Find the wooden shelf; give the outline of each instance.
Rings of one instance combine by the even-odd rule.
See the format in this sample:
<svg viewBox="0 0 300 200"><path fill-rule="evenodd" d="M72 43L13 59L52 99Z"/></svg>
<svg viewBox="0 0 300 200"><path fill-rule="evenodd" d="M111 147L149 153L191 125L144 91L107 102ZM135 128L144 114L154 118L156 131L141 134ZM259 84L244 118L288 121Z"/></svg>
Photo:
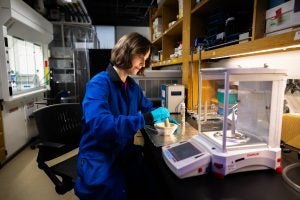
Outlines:
<svg viewBox="0 0 300 200"><path fill-rule="evenodd" d="M290 32L284 33L276 35L266 37L247 42L245 43L237 44L216 49L201 52L201 59L204 60L220 58L229 57L234 57L250 55L256 55L274 52L293 50L300 49L300 40L294 40L295 36L299 31L292 31ZM199 60L199 54L193 54L193 60ZM293 45L297 45L296 47L290 48L285 48Z"/></svg>
<svg viewBox="0 0 300 200"><path fill-rule="evenodd" d="M182 22L183 22L182 18L178 20L177 20L175 24L168 28L164 33L164 35L168 36L177 35L182 35Z"/></svg>
<svg viewBox="0 0 300 200"><path fill-rule="evenodd" d="M187 106L192 107L191 102L197 100L197 92L191 92L193 86L197 85L198 76L196 65L191 65L191 57L193 58L193 61L199 61L199 54L195 53L191 56L190 51L196 38L203 39L226 31L219 23L225 26L224 22L230 14L236 17L235 25L238 23L230 33L249 33L250 37L248 42L236 44L222 44L217 48L201 52L202 67L205 67L210 59L217 59L255 55L296 50L300 50L300 39L295 39L295 34L300 34L297 29L276 35L265 37L265 15L268 8L268 0L252 0L248 1L234 0L202 0L198 3L194 0L184 0L183 17L180 19L175 18L178 13L178 1L174 0L162 0L157 9L151 9L149 18L151 26L155 17L161 17L162 23L162 35L158 38L151 42L158 50L162 50L162 56L165 61L153 63L152 67L158 69L163 67L177 64L182 65L182 82L188 90ZM182 58L171 61L169 58L177 44L178 41L182 41ZM190 79L191 70L196 70L194 81ZM219 43L212 41L206 48L208 48ZM177 20L173 26L168 27L168 23ZM223 41L231 41L231 38L223 38ZM216 24L216 19L224 20Z"/></svg>
<svg viewBox="0 0 300 200"><path fill-rule="evenodd" d="M162 13L161 15L162 11L162 7L158 7L160 8L153 8L153 14L151 18L151 21L154 21L156 19L154 18L161 17Z"/></svg>
<svg viewBox="0 0 300 200"><path fill-rule="evenodd" d="M156 46L161 46L162 44L162 35L161 35L153 41L152 42L153 45Z"/></svg>
<svg viewBox="0 0 300 200"><path fill-rule="evenodd" d="M159 62L152 63L152 68L159 68L165 66L180 64L182 64L182 58L175 58L171 60L167 60Z"/></svg>
<svg viewBox="0 0 300 200"><path fill-rule="evenodd" d="M177 1L171 0L162 0L158 6L158 8L154 8L153 13L153 15L151 17L152 22L156 17L161 17L163 12L163 7L166 7L171 6L177 4Z"/></svg>
<svg viewBox="0 0 300 200"><path fill-rule="evenodd" d="M205 7L207 7L214 8L212 7L213 5L212 0L202 0L202 1L195 5L193 9L191 10L191 14L199 14L203 11L201 10L210 10Z"/></svg>
<svg viewBox="0 0 300 200"><path fill-rule="evenodd" d="M152 63L153 67L160 67L170 65L178 64L182 64L182 59L170 59L170 55L174 53L175 48L177 47L182 40L183 28L183 18L177 19L179 11L178 1L174 0L162 0L158 7L150 10L150 26L152 26L154 21L157 17L161 17L161 23L162 33L159 37L152 41L155 50L161 51L161 55L164 61L155 63ZM152 38L154 34L153 27L150 27L150 32ZM169 27L169 25L172 21L174 24Z"/></svg>

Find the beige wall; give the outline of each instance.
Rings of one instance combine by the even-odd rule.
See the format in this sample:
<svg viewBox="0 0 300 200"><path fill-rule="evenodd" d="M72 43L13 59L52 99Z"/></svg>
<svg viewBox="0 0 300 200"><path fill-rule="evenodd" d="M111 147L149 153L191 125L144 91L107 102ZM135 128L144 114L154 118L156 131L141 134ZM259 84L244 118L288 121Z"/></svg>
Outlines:
<svg viewBox="0 0 300 200"><path fill-rule="evenodd" d="M139 33L145 37L149 39L150 39L149 27L143 27L127 26L116 26L116 40L117 42L119 38L125 34L132 32L136 32Z"/></svg>

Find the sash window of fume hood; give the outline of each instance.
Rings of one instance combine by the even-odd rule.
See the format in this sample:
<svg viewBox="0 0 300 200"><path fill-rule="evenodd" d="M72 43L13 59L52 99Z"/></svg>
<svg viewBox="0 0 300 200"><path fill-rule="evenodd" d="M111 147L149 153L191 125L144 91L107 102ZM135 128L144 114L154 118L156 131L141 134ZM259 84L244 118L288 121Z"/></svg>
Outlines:
<svg viewBox="0 0 300 200"><path fill-rule="evenodd" d="M35 89L41 86L45 85L45 78L43 62L43 54L41 46L12 36L8 36L9 61L10 65L9 78L10 87L12 88L12 94L18 94L30 90Z"/></svg>

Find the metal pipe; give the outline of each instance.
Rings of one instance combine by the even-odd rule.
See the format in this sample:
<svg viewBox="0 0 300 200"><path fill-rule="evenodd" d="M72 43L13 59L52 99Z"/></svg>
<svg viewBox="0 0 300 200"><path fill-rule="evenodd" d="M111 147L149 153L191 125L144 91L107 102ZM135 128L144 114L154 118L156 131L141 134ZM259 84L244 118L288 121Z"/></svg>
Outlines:
<svg viewBox="0 0 300 200"><path fill-rule="evenodd" d="M202 95L202 83L201 66L201 47L200 50L198 52L199 56L198 69L198 118L197 116L198 122L197 120L198 126L198 133L201 133L201 105L202 101L201 103Z"/></svg>
<svg viewBox="0 0 300 200"><path fill-rule="evenodd" d="M222 147L223 153L226 153L226 149L227 133L227 124L228 108L228 103L229 93L228 95L229 89L229 77L228 72L224 72L224 101L223 108L224 110L223 115L224 113L223 120L223 145Z"/></svg>
<svg viewBox="0 0 300 200"><path fill-rule="evenodd" d="M191 83L192 89L191 87L192 92L191 90L192 96L191 94L192 100L192 106L191 110L193 113L194 105L194 99L193 101L194 97L194 91L193 78L194 74L193 71L194 65L193 61L194 63L193 56L193 49L192 47L190 51L191 53L191 66L190 64L191 68Z"/></svg>

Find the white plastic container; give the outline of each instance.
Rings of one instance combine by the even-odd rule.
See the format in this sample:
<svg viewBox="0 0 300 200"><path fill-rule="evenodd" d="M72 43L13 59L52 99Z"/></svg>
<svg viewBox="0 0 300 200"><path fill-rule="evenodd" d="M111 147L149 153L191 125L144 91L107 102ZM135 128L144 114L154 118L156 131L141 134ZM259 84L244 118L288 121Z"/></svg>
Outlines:
<svg viewBox="0 0 300 200"><path fill-rule="evenodd" d="M178 14L178 19L182 18L183 16L183 0L178 0L178 9L179 7Z"/></svg>
<svg viewBox="0 0 300 200"><path fill-rule="evenodd" d="M185 123L185 111L186 107L184 102L182 102L180 106L181 121L181 124L184 125Z"/></svg>

